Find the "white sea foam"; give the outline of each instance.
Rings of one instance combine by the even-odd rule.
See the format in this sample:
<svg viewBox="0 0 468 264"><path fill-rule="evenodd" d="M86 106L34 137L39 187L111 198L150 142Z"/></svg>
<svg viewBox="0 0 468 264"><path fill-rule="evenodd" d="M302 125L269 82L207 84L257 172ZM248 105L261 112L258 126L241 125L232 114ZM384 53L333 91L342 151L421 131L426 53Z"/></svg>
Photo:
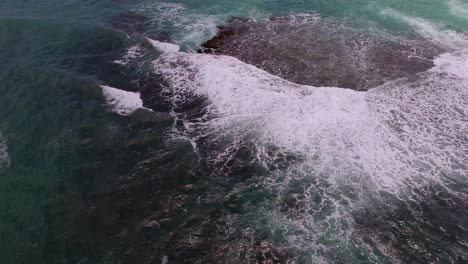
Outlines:
<svg viewBox="0 0 468 264"><path fill-rule="evenodd" d="M147 39L151 44L153 47L160 51L164 53L170 53L179 52L180 48L178 45L170 43L162 42L148 38Z"/></svg>
<svg viewBox="0 0 468 264"><path fill-rule="evenodd" d="M126 65L128 64L132 61L142 56L142 51L140 46L133 46L128 49L126 54L122 57L122 59L114 61L114 63L122 65Z"/></svg>
<svg viewBox="0 0 468 264"><path fill-rule="evenodd" d="M435 42L441 46L452 51L456 51L460 49L460 47L466 47L468 40L466 35L460 34L452 30L443 29L443 25L438 25L424 19L416 17L411 17L403 14L393 9L386 9L380 12L383 15L392 17L406 23L413 28L418 34L427 39Z"/></svg>
<svg viewBox="0 0 468 264"><path fill-rule="evenodd" d="M452 14L460 18L468 19L468 3L464 3L460 0L448 0L448 4Z"/></svg>
<svg viewBox="0 0 468 264"><path fill-rule="evenodd" d="M415 17L407 16L393 9L386 9L381 12L381 14L391 16L404 22L415 29L421 36L446 48L448 52L438 57L434 60L435 67L429 71L454 75L463 79L468 79L468 35L464 34L460 34L451 30L444 30L442 25L437 25L427 20ZM462 4L459 0L450 0L448 3L452 4L459 9L463 11Z"/></svg>
<svg viewBox="0 0 468 264"><path fill-rule="evenodd" d="M303 183L302 198L294 198L304 200L301 210L290 212L286 215L276 212L265 212L273 222L278 221L295 235L287 235L289 242L302 249L310 247L315 251L321 247L319 241L325 233L330 237L336 237L345 242L353 233L351 212L356 208L366 207L371 200L373 206L377 206L375 198L380 196L382 191L400 200L422 201L431 195L434 186L463 200L468 198L463 188L468 182L468 84L461 74L468 57L458 54L443 55L436 62L437 66L432 70L408 79L398 80L364 93L341 88L302 86L281 79L231 57L199 54L173 53L165 56L154 63L156 71L166 78L169 84L164 92L176 107L198 96L203 96L209 99L208 115L197 120L185 120L186 134L194 140L201 136L214 141L231 141L225 152L221 151L214 159L230 160L229 149L238 147L246 142L255 145L257 160L265 164L271 162L279 154L268 151L269 146L274 146L284 153L295 153L303 161L291 165L286 171L281 171L278 176L281 181L273 177L269 183L281 201L290 195L289 186L299 179ZM321 202L317 204L313 198L318 196Z"/></svg>
<svg viewBox="0 0 468 264"><path fill-rule="evenodd" d="M434 60L435 67L430 71L445 73L457 76L458 78L468 79L468 54L465 50L464 52L446 53L440 56Z"/></svg>
<svg viewBox="0 0 468 264"><path fill-rule="evenodd" d="M9 167L11 162L10 157L8 151L8 146L6 140L2 135L0 132L0 169L4 169Z"/></svg>
<svg viewBox="0 0 468 264"><path fill-rule="evenodd" d="M266 167L281 153L292 153L298 157L298 162L292 162L287 169L273 171L265 184L278 194L278 204L292 197L298 204L284 213L279 210L260 209L274 229L286 228L285 236L290 245L313 252L327 252L333 247L323 245L321 241L326 240L338 247L345 247L349 236L362 247L369 247L357 233L352 213L366 208L398 210L396 203L389 202L387 194L395 201L400 201L417 211L420 203L431 203L431 197L439 195L449 203L453 202L450 197L454 197L466 207L468 182L468 52L468 43L463 36L422 19L409 17L388 9L384 13L409 24L423 37L436 43L448 51L434 60L435 67L428 71L411 77L390 82L366 92L359 92L341 88L304 86L291 83L231 57L202 54L178 53L167 54L153 63L155 71L165 78L168 84L162 93L177 107L200 97L208 98L207 115L195 120L184 120L184 115L178 116L184 123L183 133L195 142L201 137L206 141L221 142L227 147L212 158L230 161L230 149L246 144L254 145L255 158ZM382 255L392 258L399 255L391 246L377 244ZM300 181L299 191L290 191L296 181ZM322 253L316 253L315 260L324 261Z"/></svg>
<svg viewBox="0 0 468 264"><path fill-rule="evenodd" d="M314 161L314 171L319 170L339 178L343 172L348 175L354 170L361 176L365 175L379 187L393 190L409 181L416 181L417 176L426 177L431 169L444 169L451 171L452 162L462 165L465 159L463 155L464 148L448 150L437 146L461 137L466 121L465 116L456 112L466 108L466 84L429 73L421 79L406 83L402 82L391 83L367 93L338 88L323 88L297 85L278 78L252 66L243 63L231 57L179 53L168 56L156 62L156 69L170 80L174 104L179 104L194 94L207 96L212 103L213 112L221 116L201 125L208 126L218 133L256 133L258 142L265 145L272 144L291 152L300 153ZM431 122L432 119L439 120L449 120L452 128ZM422 167L414 165L420 162L429 168L423 173L419 173ZM461 129L450 134L445 130L457 128ZM452 70L447 66L441 67L437 71ZM427 148L424 153L417 153L423 146ZM432 171L434 178L438 175L438 171ZM190 124L192 128L201 124ZM430 153L441 157L432 157Z"/></svg>
<svg viewBox="0 0 468 264"><path fill-rule="evenodd" d="M107 86L101 86L103 95L105 96L106 102L111 107L113 111L121 115L130 115L136 110L143 107L143 103L140 97L140 93L136 92L131 92L125 91L111 87Z"/></svg>
<svg viewBox="0 0 468 264"><path fill-rule="evenodd" d="M152 21L158 29L164 30L168 32L179 32L181 33L172 36L177 42L181 44L183 49L191 49L195 48L208 39L215 35L217 31L217 25L221 23L224 17L213 15L206 15L194 12L187 8L183 4L177 3L173 3L161 1L150 1L139 5L137 9L138 12L146 14L149 16L154 18Z"/></svg>

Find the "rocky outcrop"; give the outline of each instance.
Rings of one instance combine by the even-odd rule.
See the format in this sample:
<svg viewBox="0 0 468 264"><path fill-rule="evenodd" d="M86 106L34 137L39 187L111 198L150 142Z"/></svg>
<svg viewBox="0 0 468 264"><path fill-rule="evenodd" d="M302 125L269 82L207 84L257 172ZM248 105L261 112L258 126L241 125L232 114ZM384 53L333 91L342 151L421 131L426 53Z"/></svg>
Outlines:
<svg viewBox="0 0 468 264"><path fill-rule="evenodd" d="M407 40L407 39L386 38L372 32L354 29L341 25L329 23L319 18L301 17L293 16L289 17L279 17L259 22L244 19L234 18L230 20L228 26L220 27L218 35L203 44L199 52L228 55L233 56L245 62L256 66L272 74L296 83L317 86L328 86L348 88L356 90L366 90L380 85L390 80L410 76L427 70L433 67L433 58L442 52L442 48L422 39Z"/></svg>

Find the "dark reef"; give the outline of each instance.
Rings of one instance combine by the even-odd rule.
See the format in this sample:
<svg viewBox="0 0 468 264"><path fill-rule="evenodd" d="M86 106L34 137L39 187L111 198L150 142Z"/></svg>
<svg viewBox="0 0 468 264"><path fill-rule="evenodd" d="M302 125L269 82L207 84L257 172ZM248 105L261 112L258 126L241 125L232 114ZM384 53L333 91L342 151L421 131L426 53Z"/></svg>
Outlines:
<svg viewBox="0 0 468 264"><path fill-rule="evenodd" d="M413 75L427 70L433 67L432 59L442 52L441 48L425 40L417 39L411 41L399 39L384 39L371 32L351 29L344 26L331 24L319 19L311 21L304 18L284 17L276 17L269 20L260 22L239 18L232 18L227 26L219 27L219 34L203 44L199 52L233 56L245 62L256 66L272 74L296 83L308 85L350 88L356 90L366 90L380 85L388 81Z"/></svg>

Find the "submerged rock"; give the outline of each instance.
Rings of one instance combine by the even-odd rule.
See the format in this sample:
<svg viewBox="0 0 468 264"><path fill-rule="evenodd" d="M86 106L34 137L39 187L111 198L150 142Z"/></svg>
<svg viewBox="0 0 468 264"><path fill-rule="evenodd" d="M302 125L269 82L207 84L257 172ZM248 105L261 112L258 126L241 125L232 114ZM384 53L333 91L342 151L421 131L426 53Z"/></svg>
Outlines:
<svg viewBox="0 0 468 264"><path fill-rule="evenodd" d="M169 124L173 121L172 118L169 113L159 112L154 112L144 108L140 108L134 112L133 113L131 117L137 122L147 124L147 123L154 124Z"/></svg>
<svg viewBox="0 0 468 264"><path fill-rule="evenodd" d="M266 21L258 22L250 20L236 18L230 19L228 27L220 27L218 35L203 44L199 52L229 55L256 66L272 74L296 83L317 86L343 87L358 90L366 90L380 85L390 80L410 76L427 70L433 67L433 58L442 52L441 48L427 41L419 39L407 40L383 37L368 31L361 31L323 21L319 18L289 17L277 17Z"/></svg>

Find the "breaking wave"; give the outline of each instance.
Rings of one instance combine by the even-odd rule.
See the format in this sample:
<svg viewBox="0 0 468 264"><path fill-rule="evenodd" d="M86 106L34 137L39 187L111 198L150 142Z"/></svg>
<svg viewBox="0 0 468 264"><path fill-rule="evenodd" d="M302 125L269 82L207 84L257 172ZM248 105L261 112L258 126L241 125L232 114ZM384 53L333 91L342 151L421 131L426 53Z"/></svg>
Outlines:
<svg viewBox="0 0 468 264"><path fill-rule="evenodd" d="M251 214L267 214L271 229L281 233L288 245L316 260L336 259L343 255L365 251L371 260L408 261L408 256L417 255L426 260L438 261L442 259L452 261L461 256L466 259L466 245L462 240L467 236L468 224L462 220L468 206L468 77L465 70L468 62L467 43L465 37L452 31L445 31L425 20L407 17L393 10L382 12L411 25L421 36L443 47L448 52L435 59L435 68L414 76L393 81L365 92L332 87L315 87L291 83L231 57L188 53L169 53L154 62L154 69L167 83L162 93L173 106L174 116L178 121L177 134L190 138L200 151L204 151L209 163L221 172L226 172L233 163L256 163L268 170L270 175L262 184L277 196L276 210L261 209ZM428 217L427 207L460 217L447 217L446 222L434 216ZM177 110L195 102L202 102L196 114L188 115ZM418 239L422 236L445 236L451 238L444 241ZM449 254L440 247L448 248L454 255Z"/></svg>
<svg viewBox="0 0 468 264"><path fill-rule="evenodd" d="M131 114L138 109L143 108L143 103L140 97L140 92L130 92L103 85L101 86L103 95L105 96L106 103L111 107L112 111L120 115L126 116Z"/></svg>
<svg viewBox="0 0 468 264"><path fill-rule="evenodd" d="M461 49L465 49L468 42L467 35L460 34L455 31L447 29L444 29L443 25L437 25L427 20L420 18L407 16L393 9L386 9L380 12L383 16L389 16L408 24L411 27L422 37L432 41L442 47L452 51L456 51Z"/></svg>

